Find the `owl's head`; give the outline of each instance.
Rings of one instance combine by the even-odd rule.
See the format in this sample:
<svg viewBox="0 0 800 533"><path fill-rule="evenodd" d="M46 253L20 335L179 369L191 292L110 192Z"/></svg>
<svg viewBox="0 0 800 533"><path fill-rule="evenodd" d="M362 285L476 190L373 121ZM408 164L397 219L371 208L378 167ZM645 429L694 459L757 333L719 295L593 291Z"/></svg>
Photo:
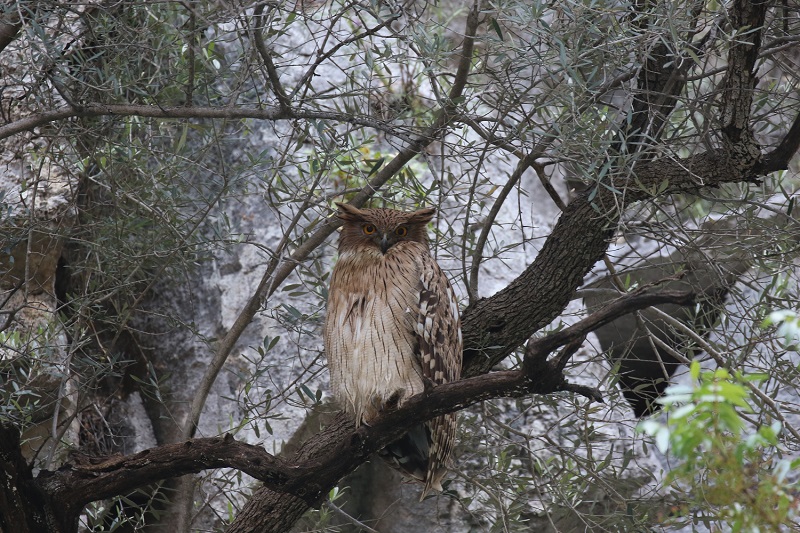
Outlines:
<svg viewBox="0 0 800 533"><path fill-rule="evenodd" d="M418 242L427 245L426 224L432 220L436 210L432 208L426 208L411 212L405 212L392 209L359 209L347 204L337 203L339 210L337 215L344 223L339 242L339 248L340 252L350 249L374 248L385 255L395 244L405 241Z"/></svg>

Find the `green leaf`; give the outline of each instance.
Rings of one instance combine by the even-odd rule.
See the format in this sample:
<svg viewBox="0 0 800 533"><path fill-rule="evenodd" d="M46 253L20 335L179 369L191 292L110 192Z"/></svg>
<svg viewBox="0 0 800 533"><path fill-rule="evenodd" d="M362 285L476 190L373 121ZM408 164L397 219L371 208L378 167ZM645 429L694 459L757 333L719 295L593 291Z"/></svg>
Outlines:
<svg viewBox="0 0 800 533"><path fill-rule="evenodd" d="M694 413L696 409L696 405L692 404L687 404L689 405L684 405L680 407L674 411L671 411L671 417L676 419L683 418L687 417Z"/></svg>
<svg viewBox="0 0 800 533"><path fill-rule="evenodd" d="M368 178L374 174L380 169L383 164L385 160L385 157L382 157L376 161L371 168L367 175L367 179Z"/></svg>
<svg viewBox="0 0 800 533"><path fill-rule="evenodd" d="M493 28L501 41L504 41L504 39L502 31L499 25L499 24L495 18L490 18L490 22Z"/></svg>
<svg viewBox="0 0 800 533"><path fill-rule="evenodd" d="M665 426L661 426L655 435L655 442L656 446L662 453L666 454L669 449L670 445L670 438L671 434L669 429Z"/></svg>
<svg viewBox="0 0 800 533"><path fill-rule="evenodd" d="M304 384L301 384L300 386L305 395L309 398L308 399L312 400L315 398L315 394Z"/></svg>
<svg viewBox="0 0 800 533"><path fill-rule="evenodd" d="M700 375L700 364L697 360L693 360L690 365L690 374L693 380L698 380Z"/></svg>

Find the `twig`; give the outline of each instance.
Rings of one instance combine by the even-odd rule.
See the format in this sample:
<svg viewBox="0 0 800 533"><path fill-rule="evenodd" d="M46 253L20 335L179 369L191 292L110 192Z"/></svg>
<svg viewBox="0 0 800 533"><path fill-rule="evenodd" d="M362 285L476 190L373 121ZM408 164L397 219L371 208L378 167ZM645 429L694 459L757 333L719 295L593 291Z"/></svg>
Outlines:
<svg viewBox="0 0 800 533"><path fill-rule="evenodd" d="M364 31L340 42L324 53L319 55L317 59L306 72L296 85L294 89L288 98L293 99L301 88L313 77L316 70L323 62L331 57L343 47L354 42L360 41L375 34L380 30L388 26L400 17L401 13L398 12L374 27Z"/></svg>
<svg viewBox="0 0 800 533"><path fill-rule="evenodd" d="M342 509L329 500L326 502L326 506L353 525L369 533L379 533L378 531L368 526L354 517L347 513Z"/></svg>
<svg viewBox="0 0 800 533"><path fill-rule="evenodd" d="M483 256L483 250L487 242L489 233L498 214L503 204L513 188L518 182L524 172L535 162L538 152L534 152L521 159L509 179L503 187L484 221L481 232L474 248L472 262L470 269L469 288L469 293L477 298L478 290L478 281L480 266Z"/></svg>
<svg viewBox="0 0 800 533"><path fill-rule="evenodd" d="M275 121L288 120L328 120L368 127L394 135L398 135L396 128L381 121L350 113L310 110L285 110L277 106L253 108L228 106L174 106L168 107L153 105L127 104L103 104L91 103L80 107L64 106L53 110L36 113L0 126L0 140L14 135L53 122L78 117L123 116L136 116L153 118L176 119L206 118L211 119L254 119Z"/></svg>
<svg viewBox="0 0 800 533"><path fill-rule="evenodd" d="M560 391L572 392L585 397L592 401L600 403L605 403L602 395L598 388L566 382L565 382L557 389Z"/></svg>
<svg viewBox="0 0 800 533"><path fill-rule="evenodd" d="M270 83L279 103L279 107L284 111L291 112L290 105L290 101L286 94L280 81L279 75L265 44L263 37L262 29L264 20L263 12L266 5L262 3L257 6L253 14L254 23L253 35L256 48L264 63Z"/></svg>

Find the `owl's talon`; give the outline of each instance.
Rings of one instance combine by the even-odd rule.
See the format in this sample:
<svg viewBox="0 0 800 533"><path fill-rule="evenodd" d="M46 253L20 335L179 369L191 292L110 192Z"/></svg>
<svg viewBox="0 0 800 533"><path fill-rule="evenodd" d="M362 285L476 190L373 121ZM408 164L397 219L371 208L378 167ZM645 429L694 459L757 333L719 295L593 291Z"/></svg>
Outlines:
<svg viewBox="0 0 800 533"><path fill-rule="evenodd" d="M395 391L383 404L381 407L381 412L391 411L397 409L400 403L401 397L403 391Z"/></svg>

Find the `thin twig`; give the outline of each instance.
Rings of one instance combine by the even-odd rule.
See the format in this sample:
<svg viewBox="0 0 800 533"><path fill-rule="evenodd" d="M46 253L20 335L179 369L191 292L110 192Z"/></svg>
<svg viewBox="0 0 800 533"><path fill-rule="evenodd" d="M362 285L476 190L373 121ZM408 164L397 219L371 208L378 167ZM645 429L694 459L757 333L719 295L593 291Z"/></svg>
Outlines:
<svg viewBox="0 0 800 533"><path fill-rule="evenodd" d="M328 500L325 503L327 507L333 511L339 516L343 518L349 522L353 525L369 533L380 533L380 532L368 526L354 517L344 511L344 510L337 506L332 502Z"/></svg>
<svg viewBox="0 0 800 533"><path fill-rule="evenodd" d="M470 268L469 289L470 294L477 296L478 292L478 281L480 264L483 258L483 250L488 239L489 233L500 210L503 204L513 188L518 182L524 172L535 162L538 152L533 152L521 159L509 179L503 187L483 223L482 229L473 251L472 263Z"/></svg>
<svg viewBox="0 0 800 533"><path fill-rule="evenodd" d="M265 66L270 83L279 103L279 107L285 111L290 112L290 101L286 94L282 85L276 68L264 41L262 29L264 22L264 17L263 12L266 5L262 3L258 5L254 11L253 16L254 22L253 35L256 48Z"/></svg>

